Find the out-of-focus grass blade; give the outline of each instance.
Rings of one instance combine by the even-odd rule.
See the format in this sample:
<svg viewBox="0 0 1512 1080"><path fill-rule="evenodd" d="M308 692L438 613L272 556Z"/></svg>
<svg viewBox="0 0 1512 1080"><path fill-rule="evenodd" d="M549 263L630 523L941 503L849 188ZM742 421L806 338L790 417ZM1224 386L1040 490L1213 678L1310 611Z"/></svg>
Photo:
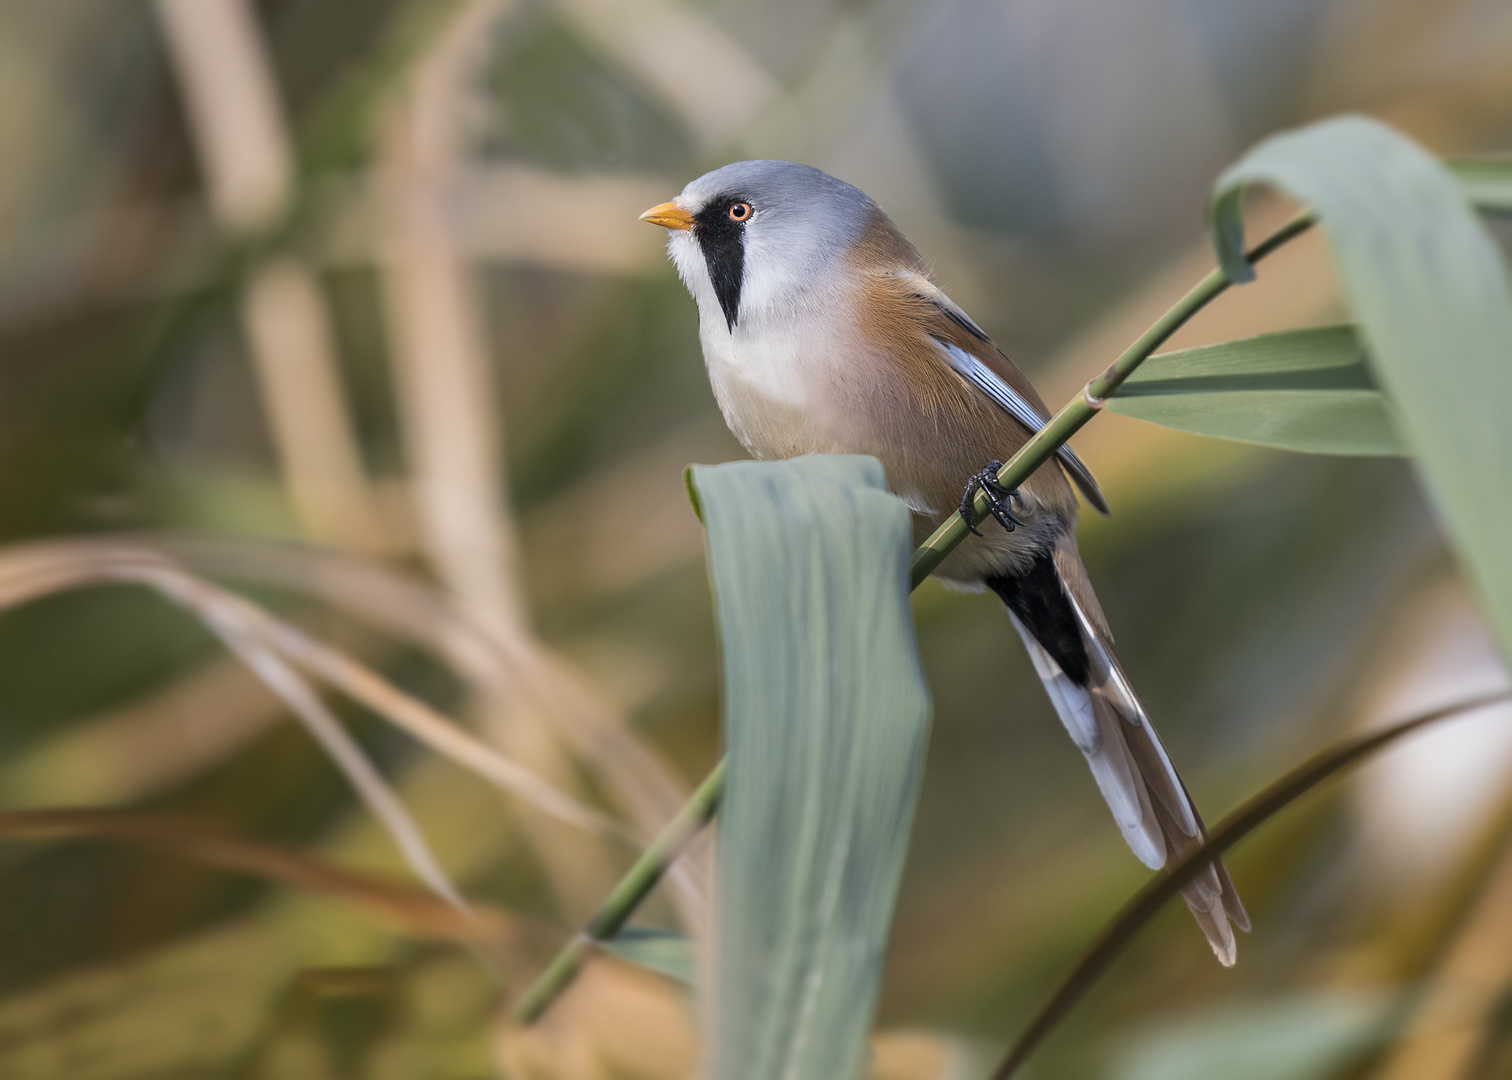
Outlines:
<svg viewBox="0 0 1512 1080"><path fill-rule="evenodd" d="M1480 210L1500 214L1512 213L1512 157L1505 158L1463 159L1447 163L1469 201Z"/></svg>
<svg viewBox="0 0 1512 1080"><path fill-rule="evenodd" d="M89 809L52 808L0 812L0 839L24 838L103 839L129 842L164 850L186 859L320 894L364 910L371 916L411 934L483 944L495 948L514 945L519 935L515 920L499 909L471 906L465 912L429 892L336 866L298 851L239 836L190 818L143 812Z"/></svg>
<svg viewBox="0 0 1512 1080"><path fill-rule="evenodd" d="M881 466L873 458L817 456L778 462L741 462L692 470L705 522L721 640L728 781L719 823L713 1004L709 1014L711 1074L719 1080L846 1080L860 1072L921 769L929 711L908 604L911 540L908 510L885 489Z"/></svg>
<svg viewBox="0 0 1512 1080"><path fill-rule="evenodd" d="M1291 999L1227 1007L1171 1024L1138 1038L1120 1058L1120 1064L1113 1074L1116 1080L1203 1080L1220 1075L1227 1080L1310 1080L1331 1075L1359 1052L1391 1037L1394 994L1380 991L1337 991L1301 995Z"/></svg>
<svg viewBox="0 0 1512 1080"><path fill-rule="evenodd" d="M1454 176L1416 144L1373 120L1347 116L1265 140L1219 179L1211 208L1220 262L1234 281L1254 276L1244 259L1240 200L1248 183L1272 183L1313 208L1329 234L1341 282L1378 381L1399 412L1401 430L1505 648L1512 649L1512 559L1507 558L1508 537L1512 535L1512 324L1512 295L1498 250L1475 216Z"/></svg>
<svg viewBox="0 0 1512 1080"><path fill-rule="evenodd" d="M647 927L625 927L604 944L604 948L615 956L668 977L691 987L696 983L696 965L691 939L673 931Z"/></svg>
<svg viewBox="0 0 1512 1080"><path fill-rule="evenodd" d="M1393 407L1374 384L1360 343L1352 326L1335 326L1268 334L1159 355L1144 361L1107 405L1114 412L1189 432L1296 451L1350 455L1403 455L1409 451L1396 429Z"/></svg>

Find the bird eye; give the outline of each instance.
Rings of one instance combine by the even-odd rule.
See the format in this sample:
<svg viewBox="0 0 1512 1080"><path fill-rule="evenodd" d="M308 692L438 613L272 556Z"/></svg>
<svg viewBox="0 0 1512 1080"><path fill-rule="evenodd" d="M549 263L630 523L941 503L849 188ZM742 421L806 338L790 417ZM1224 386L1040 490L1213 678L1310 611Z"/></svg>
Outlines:
<svg viewBox="0 0 1512 1080"><path fill-rule="evenodd" d="M728 210L728 215L730 219L736 222L743 222L750 218L753 211L749 203L741 201L733 203Z"/></svg>

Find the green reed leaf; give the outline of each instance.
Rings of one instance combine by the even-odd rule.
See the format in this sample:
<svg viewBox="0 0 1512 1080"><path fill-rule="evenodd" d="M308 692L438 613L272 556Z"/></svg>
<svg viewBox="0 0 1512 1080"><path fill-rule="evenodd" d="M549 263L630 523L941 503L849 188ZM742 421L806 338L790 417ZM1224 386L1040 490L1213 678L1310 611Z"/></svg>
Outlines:
<svg viewBox="0 0 1512 1080"><path fill-rule="evenodd" d="M1111 411L1192 433L1302 452L1348 455L1403 455L1409 451L1397 430L1394 408L1375 384L1353 327L1335 326L1260 335L1151 357L1127 380L1107 406Z"/></svg>
<svg viewBox="0 0 1512 1080"><path fill-rule="evenodd" d="M1313 208L1329 236L1341 284L1365 345L1373 373L1398 410L1402 432L1455 547L1478 589L1505 648L1512 649L1512 562L1505 554L1512 528L1512 425L1506 414L1512 398L1512 294L1500 255L1450 171L1416 144L1376 121L1346 116L1265 140L1220 178L1210 210L1221 264L1235 281L1253 275L1243 256L1240 201L1247 184L1273 184Z"/></svg>
<svg viewBox="0 0 1512 1080"><path fill-rule="evenodd" d="M840 1080L857 1075L862 1063L923 760L929 711L908 602L911 528L906 505L885 490L881 466L871 457L814 457L694 468L693 479L705 517L722 652L724 720L728 775L719 826L713 1008L709 1017L711 1073L720 1080Z"/></svg>

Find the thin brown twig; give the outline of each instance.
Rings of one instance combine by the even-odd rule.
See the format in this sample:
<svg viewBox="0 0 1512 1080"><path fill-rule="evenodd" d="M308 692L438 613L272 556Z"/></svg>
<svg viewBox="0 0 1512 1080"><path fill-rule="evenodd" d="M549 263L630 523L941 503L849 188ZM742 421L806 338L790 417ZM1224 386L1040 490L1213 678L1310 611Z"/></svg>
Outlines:
<svg viewBox="0 0 1512 1080"><path fill-rule="evenodd" d="M1268 786L1219 823L1205 844L1180 863L1154 878L1104 927L1037 1010L994 1072L991 1080L1007 1080L1088 991L1159 910L1212 861L1280 811L1330 777L1424 726L1512 699L1512 691L1500 691L1449 705L1376 731L1351 738L1314 756Z"/></svg>
<svg viewBox="0 0 1512 1080"><path fill-rule="evenodd" d="M351 871L285 847L234 835L207 823L179 815L84 808L43 808L0 812L0 839L44 838L122 840L158 849L205 864L320 894L358 908L388 924L416 936L460 941L497 950L514 945L519 929L513 915L489 906L471 905L471 917L424 890L370 874Z"/></svg>

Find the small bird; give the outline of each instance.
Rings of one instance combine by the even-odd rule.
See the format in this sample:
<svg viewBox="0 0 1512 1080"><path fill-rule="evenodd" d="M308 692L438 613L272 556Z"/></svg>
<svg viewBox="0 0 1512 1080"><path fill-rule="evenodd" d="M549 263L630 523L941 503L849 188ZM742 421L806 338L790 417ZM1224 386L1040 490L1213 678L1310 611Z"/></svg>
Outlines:
<svg viewBox="0 0 1512 1080"><path fill-rule="evenodd" d="M775 459L813 453L869 454L881 460L890 487L911 508L917 541L927 536L953 512L969 518L976 491L987 490L998 526L970 537L941 564L935 575L955 587L992 589L1003 601L1061 720L1082 753L1130 848L1151 869L1182 858L1206 840L1205 825L1111 650L1112 637L1079 555L1075 537L1077 503L1067 476L1094 508L1108 510L1092 474L1067 446L1013 492L998 487L995 472L1051 415L1027 379L971 318L940 289L916 251L877 204L857 188L808 165L766 159L730 164L692 181L675 199L647 210L641 218L668 230L670 258L697 304L702 348L715 395L730 429L756 459ZM1233 965L1237 949L1230 922L1247 931L1250 922L1224 864L1217 859L1182 892L1220 962Z"/></svg>

